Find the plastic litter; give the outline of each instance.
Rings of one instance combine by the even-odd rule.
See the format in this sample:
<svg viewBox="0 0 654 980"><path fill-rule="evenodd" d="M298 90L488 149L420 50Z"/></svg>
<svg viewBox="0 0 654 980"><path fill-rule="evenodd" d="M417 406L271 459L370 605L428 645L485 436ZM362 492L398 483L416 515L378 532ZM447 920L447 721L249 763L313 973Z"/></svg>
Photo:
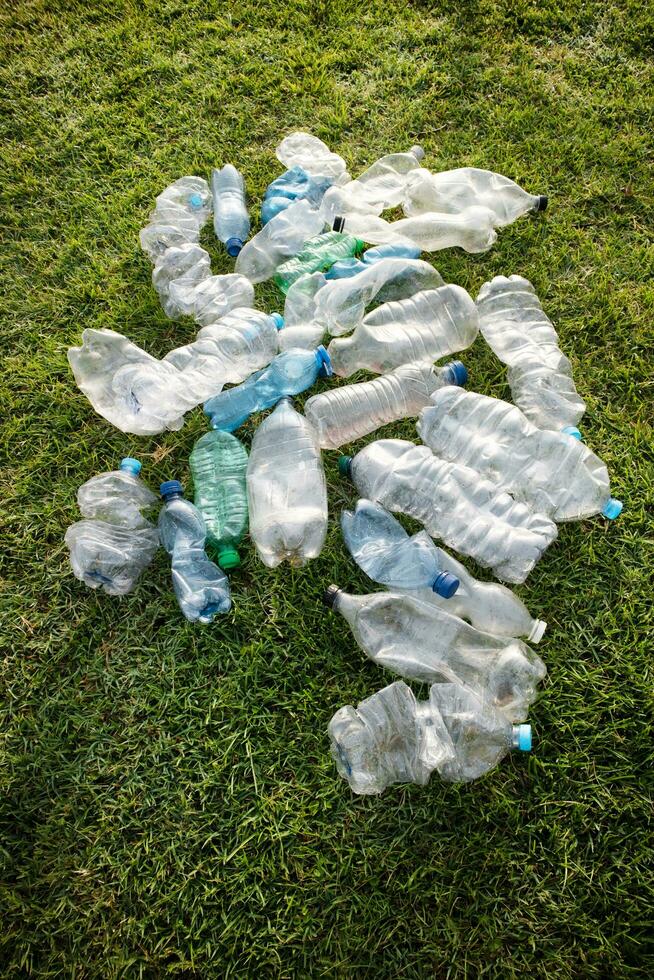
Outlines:
<svg viewBox="0 0 654 980"><path fill-rule="evenodd" d="M240 566L240 559L237 549L247 530L248 516L246 477L248 458L246 450L236 437L227 432L214 430L197 439L189 458L189 464L193 480L195 505L204 519L207 531L207 544L217 556L217 564L227 570Z"/></svg>
<svg viewBox="0 0 654 980"><path fill-rule="evenodd" d="M320 234L324 227L324 220L317 211L313 210L308 201L300 200L290 204L288 208L273 217L243 248L237 258L235 269L237 273L244 275L253 283L261 282L272 277L279 266L299 252L306 241Z"/></svg>
<svg viewBox="0 0 654 980"><path fill-rule="evenodd" d="M494 215L495 227L502 227L510 224L525 213L545 211L549 199L544 195L532 195L508 178L496 173L482 169L466 167L433 174L425 168L414 169L407 177L403 209L407 217L431 212L458 213L472 206L478 205L488 208Z"/></svg>
<svg viewBox="0 0 654 980"><path fill-rule="evenodd" d="M214 169L212 173L212 186L214 217L214 229L217 237L224 244L228 254L234 258L238 255L249 235L250 223L246 205L244 180L240 172L231 164L226 164L220 169Z"/></svg>

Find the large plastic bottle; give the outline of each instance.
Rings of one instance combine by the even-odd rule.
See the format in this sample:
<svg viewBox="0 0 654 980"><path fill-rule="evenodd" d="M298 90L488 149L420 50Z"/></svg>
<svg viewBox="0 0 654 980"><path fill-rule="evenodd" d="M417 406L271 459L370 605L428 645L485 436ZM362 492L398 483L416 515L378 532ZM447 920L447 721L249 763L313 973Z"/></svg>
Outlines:
<svg viewBox="0 0 654 980"><path fill-rule="evenodd" d="M283 397L300 393L313 385L318 377L328 377L332 374L329 357L324 347L320 346L314 351L291 349L278 354L268 367L251 375L246 382L224 391L205 402L204 411L209 417L214 428L233 431L245 422L252 413L271 407Z"/></svg>
<svg viewBox="0 0 654 980"><path fill-rule="evenodd" d="M161 484L160 491L164 503L159 514L159 533L162 544L171 557L171 569L174 590L181 610L187 620L204 624L210 624L217 614L227 612L231 607L229 582L223 571L210 561L205 553L206 527L201 514L191 502L184 498L182 484L172 479Z"/></svg>
<svg viewBox="0 0 654 980"><path fill-rule="evenodd" d="M487 698L510 721L520 721L526 718L529 706L536 699L538 683L546 676L546 668L540 658L520 640L502 638L478 631L458 617L433 604L424 602L412 595L389 592L382 592L365 595L350 595L332 584L324 594L324 602L345 618L358 645L374 663L403 677L421 682L452 681L466 684Z"/></svg>
<svg viewBox="0 0 654 980"><path fill-rule="evenodd" d="M544 211L549 200L546 195L531 195L509 178L493 172L476 168L467 167L436 173L420 167L407 175L403 208L406 215L411 216L432 212L458 213L473 205L481 205L492 211L495 217L495 227L501 227L510 224L523 214Z"/></svg>
<svg viewBox="0 0 654 980"><path fill-rule="evenodd" d="M507 377L514 402L534 425L544 429L570 429L574 431L585 410L585 404L578 394L573 381L571 364L559 348L556 330L542 308L532 284L521 276L513 275L509 277L498 276L483 285L477 298L481 332L498 358L509 366Z"/></svg>
<svg viewBox="0 0 654 980"><path fill-rule="evenodd" d="M341 524L344 541L353 559L372 580L394 589L429 589L445 600L452 599L459 586L459 580L453 575L445 571L438 562L438 551L430 538L424 531L410 537L398 521L380 505L365 499L360 499L357 503L354 512L342 511Z"/></svg>
<svg viewBox="0 0 654 980"><path fill-rule="evenodd" d="M496 219L493 211L483 206L471 206L463 211L453 214L431 212L390 222L374 215L352 212L333 222L336 229L354 236L369 244L408 243L418 246L425 251L434 251L446 248L459 247L470 253L480 253L489 249L498 237L494 229ZM324 207L327 194L322 202Z"/></svg>
<svg viewBox="0 0 654 980"><path fill-rule="evenodd" d="M383 374L402 364L434 360L469 347L475 341L479 328L479 320L475 304L464 289L455 285L449 284L436 289L422 291L407 299L384 304L368 314L350 337L332 340L328 349L335 375L348 377L361 368Z"/></svg>
<svg viewBox="0 0 654 980"><path fill-rule="evenodd" d="M322 140L308 133L298 131L290 134L284 138L276 148L276 157L289 169L296 166L300 167L309 175L330 177L335 180L347 179L346 166L345 161L338 155L332 152Z"/></svg>
<svg viewBox="0 0 654 980"><path fill-rule="evenodd" d="M340 457L339 468L351 477L361 496L380 503L389 511L403 513L420 521L431 536L441 538L445 543L463 554L471 556L483 567L490 567L498 578L515 583L523 582L545 550L557 536L557 526L546 516L535 512L513 499L470 468L438 459L427 446L418 446L405 440L385 439L369 444L353 457Z"/></svg>
<svg viewBox="0 0 654 980"><path fill-rule="evenodd" d="M217 555L218 566L226 570L240 566L240 559L237 549L247 530L248 513L246 477L248 458L246 450L236 437L227 432L214 430L197 439L189 458L189 464L193 480L195 505L203 517L207 530L207 542Z"/></svg>
<svg viewBox="0 0 654 980"><path fill-rule="evenodd" d="M393 421L417 416L421 409L430 404L430 396L443 385L464 385L467 380L467 370L461 361L453 361L443 367L437 367L427 362L405 364L388 373L369 381L353 385L344 385L310 397L305 404L304 413L316 428L321 447L333 449L354 441Z"/></svg>
<svg viewBox="0 0 654 980"><path fill-rule="evenodd" d="M268 315L252 309L235 309L217 322L201 329L193 343L171 351L161 362L121 335L112 331L87 329L82 333L82 347L68 349L68 358L77 383L97 412L122 431L146 435L182 428L184 413L220 391L225 383L237 384L272 361L278 349L278 331L284 320L277 314Z"/></svg>
<svg viewBox="0 0 654 980"><path fill-rule="evenodd" d="M139 235L141 246L148 256L153 261L171 247L198 241L200 232L211 211L211 194L207 182L200 177L191 176L181 178L170 185L157 197L155 209L150 214L148 223L141 231Z"/></svg>
<svg viewBox="0 0 654 980"><path fill-rule="evenodd" d="M307 420L294 409L291 399L283 398L272 413L261 423L253 438L247 472L247 483L250 519L250 534L262 562L270 568L287 559L292 566L300 566L319 555L325 541L328 515L326 482L315 432Z"/></svg>
<svg viewBox="0 0 654 980"><path fill-rule="evenodd" d="M617 518L622 509L622 503L611 496L607 469L600 459L580 441L567 433L539 429L528 421L520 409L504 401L472 392L434 392L431 405L422 411L417 427L421 438L437 456L472 467L499 487L557 522L583 519L600 513L609 519Z"/></svg>
<svg viewBox="0 0 654 980"><path fill-rule="evenodd" d="M92 588L101 588L110 595L123 595L132 591L140 575L151 562L159 543L158 530L141 513L152 507L157 499L138 477L142 466L139 461L128 457L121 461L119 470L103 473L92 478L79 488L77 496L78 506L85 519L70 526L66 531L65 542L69 549L74 576Z"/></svg>
<svg viewBox="0 0 654 980"><path fill-rule="evenodd" d="M238 256L249 234L250 222L245 201L245 189L244 180L240 172L232 164L225 164L222 169L213 169L212 174L212 185L215 233L219 240L224 243L228 254L233 257Z"/></svg>
<svg viewBox="0 0 654 980"><path fill-rule="evenodd" d="M274 276L274 282L283 293L287 292L290 286L298 280L301 276L328 269L336 260L351 256L363 248L363 243L350 236L331 231L308 240L298 254L279 266Z"/></svg>
<svg viewBox="0 0 654 980"><path fill-rule="evenodd" d="M309 174L299 166L295 166L285 172L269 184L264 195L261 211L262 226L289 206L292 201L303 199L308 201L312 207L317 209L320 205L325 192L332 185L332 178L324 176L313 176Z"/></svg>
<svg viewBox="0 0 654 980"><path fill-rule="evenodd" d="M374 301L381 303L405 299L423 291L435 289L444 285L443 279L430 263L414 259L397 257L382 257L374 262L363 263L363 267L354 277L328 283L316 296L316 318L335 336L343 334L355 328L362 321L367 306Z"/></svg>
<svg viewBox="0 0 654 980"><path fill-rule="evenodd" d="M235 267L236 272L244 275L254 283L269 279L275 272L278 266L297 254L307 240L320 234L324 227L324 220L318 211L313 210L310 203L304 200L300 200L293 203L286 209L275 216L247 243L238 256Z"/></svg>

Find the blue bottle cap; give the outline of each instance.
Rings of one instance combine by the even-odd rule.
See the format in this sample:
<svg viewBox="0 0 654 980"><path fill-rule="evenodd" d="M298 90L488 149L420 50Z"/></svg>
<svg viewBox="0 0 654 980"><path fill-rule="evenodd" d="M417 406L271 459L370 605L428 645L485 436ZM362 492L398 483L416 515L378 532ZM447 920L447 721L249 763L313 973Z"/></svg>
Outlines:
<svg viewBox="0 0 654 980"><path fill-rule="evenodd" d="M527 752L531 751L532 745L532 730L530 724L513 725L512 738L512 746L518 750Z"/></svg>
<svg viewBox="0 0 654 980"><path fill-rule="evenodd" d="M572 425L564 426L561 431L566 434L579 441L582 441L581 431L576 427Z"/></svg>
<svg viewBox="0 0 654 980"><path fill-rule="evenodd" d="M349 478L351 476L351 472L352 456L343 455L338 458L338 470L341 475Z"/></svg>
<svg viewBox="0 0 654 980"><path fill-rule="evenodd" d="M188 199L188 202L192 209L199 210L202 206L203 202L202 197L199 193L195 192L190 195Z"/></svg>
<svg viewBox="0 0 654 980"><path fill-rule="evenodd" d="M615 498L609 497L601 512L607 519L612 520L616 519L622 511L623 507L623 503Z"/></svg>
<svg viewBox="0 0 654 980"><path fill-rule="evenodd" d="M282 329L284 325L284 319L282 315L276 312L270 313L270 315L274 322L278 330Z"/></svg>
<svg viewBox="0 0 654 980"><path fill-rule="evenodd" d="M432 590L438 595L446 599L451 598L459 588L460 582L455 576L450 573L442 571L437 576L432 585Z"/></svg>
<svg viewBox="0 0 654 980"><path fill-rule="evenodd" d="M138 476L143 465L137 459L130 457L126 457L121 460L120 467L121 470L128 472L135 476Z"/></svg>
<svg viewBox="0 0 654 980"><path fill-rule="evenodd" d="M316 361L320 368L319 373L319 377L331 377L333 374L333 370L330 357L327 350L323 345L319 345L315 351Z"/></svg>
<svg viewBox="0 0 654 980"><path fill-rule="evenodd" d="M244 244L244 243L241 239L236 237L231 237L233 238L229 238L225 244L227 252L231 257L237 257L242 249Z"/></svg>
<svg viewBox="0 0 654 980"><path fill-rule="evenodd" d="M183 485L178 480L169 480L171 481L166 481L160 484L160 492L162 499L167 500L176 495L183 495Z"/></svg>
<svg viewBox="0 0 654 980"><path fill-rule="evenodd" d="M459 360L455 360L448 363L444 368L449 371L455 385L462 386L466 386L469 376L468 371L464 364Z"/></svg>

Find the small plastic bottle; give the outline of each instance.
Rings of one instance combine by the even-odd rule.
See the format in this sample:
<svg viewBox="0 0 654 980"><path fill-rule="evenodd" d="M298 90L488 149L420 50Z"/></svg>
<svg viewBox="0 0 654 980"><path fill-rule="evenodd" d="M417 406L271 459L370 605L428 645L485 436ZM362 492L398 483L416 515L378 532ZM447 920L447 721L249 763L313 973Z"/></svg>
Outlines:
<svg viewBox="0 0 654 980"><path fill-rule="evenodd" d="M188 459L193 480L195 505L202 515L207 529L207 543L217 555L218 564L224 571L240 566L240 559L237 549L247 530L248 513L246 477L248 458L246 450L236 437L227 432L215 430L204 435L197 440Z"/></svg>
<svg viewBox="0 0 654 980"><path fill-rule="evenodd" d="M214 169L212 173L212 185L215 233L219 240L224 243L228 254L233 257L239 256L250 230L250 222L245 201L245 185L241 174L232 164L227 164L221 169Z"/></svg>
<svg viewBox="0 0 654 980"><path fill-rule="evenodd" d="M336 260L352 256L363 248L363 243L352 237L333 231L319 235L307 241L298 254L278 267L274 277L274 282L283 293L287 293L290 286L302 276L318 271L324 271L334 264Z"/></svg>

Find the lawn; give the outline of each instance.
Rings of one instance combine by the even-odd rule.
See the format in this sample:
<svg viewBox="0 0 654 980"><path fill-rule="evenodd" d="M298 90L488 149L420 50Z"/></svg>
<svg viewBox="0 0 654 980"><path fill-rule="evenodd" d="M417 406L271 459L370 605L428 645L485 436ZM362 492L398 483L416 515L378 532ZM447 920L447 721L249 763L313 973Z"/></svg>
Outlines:
<svg viewBox="0 0 654 980"><path fill-rule="evenodd" d="M2 340L7 357L2 389L3 448L0 808L0 974L4 977L141 977L618 978L652 976L651 718L653 444L651 154L653 15L643 3L478 0L456 5L399 2L205 3L191 1L65 3L2 4L3 165ZM181 431L156 438L125 436L98 417L74 384L65 356L85 327L116 328L158 356L194 337L194 324L164 318L137 237L157 194L174 178L232 160L245 174L255 221L262 190L280 170L273 148L292 129L309 129L345 157L353 174L384 153L422 143L431 170L472 165L498 170L551 200L545 215L520 219L481 257L451 250L430 257L445 277L474 293L493 275L519 273L531 279L558 330L589 411L581 423L585 439L606 461L625 512L613 525L600 518L561 527L559 538L518 592L549 628L540 649L550 673L531 715L536 747L473 784L394 787L378 798L356 798L337 776L329 755L325 728L336 707L359 701L391 680L356 650L344 621L321 607L320 592L331 580L356 592L370 588L344 552L337 519L355 492L337 473L337 453L325 453L331 508L328 546L305 570L267 570L247 546L242 570L232 576L234 611L207 629L188 625L178 611L162 551L133 594L120 601L88 590L72 576L62 535L77 517L76 488L129 453L140 457L150 487L169 477L189 481L188 454L207 422L197 409ZM475 390L508 398L503 369L480 339L464 356ZM233 267L207 227L203 239L218 273ZM281 307L272 285L256 288L262 309ZM411 421L381 431L413 438Z"/></svg>

